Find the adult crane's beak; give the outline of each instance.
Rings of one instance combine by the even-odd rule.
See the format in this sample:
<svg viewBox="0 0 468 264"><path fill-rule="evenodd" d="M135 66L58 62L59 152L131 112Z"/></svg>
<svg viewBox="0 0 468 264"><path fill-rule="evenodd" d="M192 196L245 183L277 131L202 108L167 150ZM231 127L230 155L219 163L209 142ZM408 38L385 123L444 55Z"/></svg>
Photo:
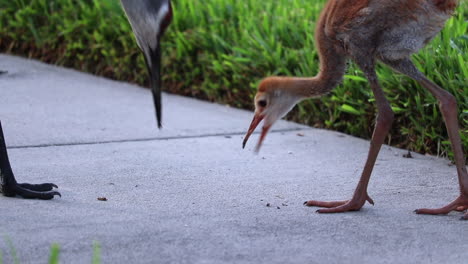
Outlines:
<svg viewBox="0 0 468 264"><path fill-rule="evenodd" d="M256 113L251 123L248 131L244 139L243 144L243 148L245 148L245 146L250 136L255 130L259 123L263 120L265 116L261 114L257 113ZM260 137L255 149L255 152L259 152L261 146L264 139L272 125L270 124L264 124Z"/></svg>
<svg viewBox="0 0 468 264"><path fill-rule="evenodd" d="M149 58L145 58L147 69L150 76L150 84L152 92L153 97L158 128L162 128L162 120L161 115L162 117L161 96L161 89L162 85L161 76L161 52L159 42L155 49L149 49Z"/></svg>

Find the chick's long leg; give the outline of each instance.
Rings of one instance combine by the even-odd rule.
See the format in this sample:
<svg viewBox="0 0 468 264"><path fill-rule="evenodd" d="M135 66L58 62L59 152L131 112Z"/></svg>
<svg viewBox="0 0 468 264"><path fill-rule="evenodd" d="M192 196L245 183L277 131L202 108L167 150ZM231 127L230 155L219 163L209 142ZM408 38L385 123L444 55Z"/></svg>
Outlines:
<svg viewBox="0 0 468 264"><path fill-rule="evenodd" d="M367 200L372 205L373 201L367 193L367 189L371 174L380 149L392 124L394 115L381 87L378 82L374 67L374 63L371 61L361 61L357 60L358 65L361 67L370 83L373 92L376 100L378 112L375 126L371 141L367 159L359 182L356 188L353 196L351 200L345 201L325 202L312 200L305 202L305 205L309 206L328 207L325 209L320 209L316 212L323 213L334 213L360 210Z"/></svg>
<svg viewBox="0 0 468 264"><path fill-rule="evenodd" d="M56 191L51 191L58 186L52 183L33 184L25 183L17 183L12 170L10 164L6 147L2 126L0 120L0 190L4 196L13 197L18 195L24 198L39 199L46 199L44 200L52 199L56 195L60 196L60 193Z"/></svg>
<svg viewBox="0 0 468 264"><path fill-rule="evenodd" d="M446 127L454 154L458 177L459 182L460 194L454 201L443 207L435 209L429 209L425 208L414 211L419 214L446 214L453 210L462 211L468 209L468 175L465 163L465 159L460 138L457 114L457 104L454 96L425 77L414 65L409 59L395 61L383 60L387 65L417 81L433 95L438 101L439 105ZM461 219L468 220L468 211Z"/></svg>

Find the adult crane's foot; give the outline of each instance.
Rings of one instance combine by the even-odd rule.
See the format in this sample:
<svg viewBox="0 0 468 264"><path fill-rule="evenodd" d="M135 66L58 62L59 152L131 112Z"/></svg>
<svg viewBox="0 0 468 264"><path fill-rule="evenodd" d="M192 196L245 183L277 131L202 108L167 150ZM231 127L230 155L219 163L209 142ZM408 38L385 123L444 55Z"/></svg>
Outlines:
<svg viewBox="0 0 468 264"><path fill-rule="evenodd" d="M468 195L464 195L462 194L456 199L452 202L446 206L440 208L434 209L430 209L424 208L415 210L415 213L419 214L440 215L445 215L451 212L452 211L457 211L461 212L467 210L468 208ZM468 213L467 211L461 219L464 220L468 220Z"/></svg>
<svg viewBox="0 0 468 264"><path fill-rule="evenodd" d="M373 200L367 195L363 198L365 199L359 198L354 198L350 200L344 201L334 201L328 202L312 200L304 202L304 205L311 207L323 207L326 209L320 209L315 212L320 213L338 213L352 211L359 211L367 200L370 204L374 205Z"/></svg>
<svg viewBox="0 0 468 264"><path fill-rule="evenodd" d="M1 190L4 196L11 197L19 196L28 199L39 199L48 200L53 199L55 195L62 197L60 193L52 190L55 188L59 188L55 184L51 183L36 184L22 183L12 183L14 184L3 185Z"/></svg>

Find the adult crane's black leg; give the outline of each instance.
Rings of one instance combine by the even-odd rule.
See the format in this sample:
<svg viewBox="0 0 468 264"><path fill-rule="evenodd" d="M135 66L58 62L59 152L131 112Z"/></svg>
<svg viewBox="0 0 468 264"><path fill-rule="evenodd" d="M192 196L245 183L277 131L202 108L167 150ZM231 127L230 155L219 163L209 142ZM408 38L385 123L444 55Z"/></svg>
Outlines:
<svg viewBox="0 0 468 264"><path fill-rule="evenodd" d="M24 198L35 199L42 199L46 200L51 199L56 195L61 196L59 192L51 190L58 187L55 184L51 183L36 184L22 183L17 183L12 170L10 164L7 152L2 126L0 120L0 182L1 186L0 190L4 195L9 197L20 196Z"/></svg>
<svg viewBox="0 0 468 264"><path fill-rule="evenodd" d="M427 209L425 208L414 211L419 214L446 214L452 211L462 211L468 209L468 174L465 164L465 160L459 130L457 114L457 104L454 96L425 77L414 65L410 59L406 59L395 61L391 61L383 59L382 61L394 69L408 76L417 81L433 95L437 98L441 112L445 122L447 130L454 154L459 183L460 193L459 197L444 207L436 209ZM468 220L468 212L467 211L461 219Z"/></svg>

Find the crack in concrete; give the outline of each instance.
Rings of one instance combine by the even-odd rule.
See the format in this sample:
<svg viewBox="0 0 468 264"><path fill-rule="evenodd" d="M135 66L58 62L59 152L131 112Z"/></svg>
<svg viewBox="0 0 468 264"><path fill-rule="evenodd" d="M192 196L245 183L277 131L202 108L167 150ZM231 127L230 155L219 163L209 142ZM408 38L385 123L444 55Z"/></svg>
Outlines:
<svg viewBox="0 0 468 264"><path fill-rule="evenodd" d="M139 142L159 141L166 140L189 139L199 138L216 137L235 136L244 135L246 132L235 132L231 133L218 133L197 135L181 136L156 137L144 138L127 139L123 139L96 141L85 142L63 143L38 144L36 145L27 145L7 146L7 149L20 149L37 148L56 147L69 146L90 145L109 144L116 143ZM304 130L308 130L312 128L297 128L283 129L273 130L269 133L280 133L297 131ZM254 134L259 134L259 132L254 132Z"/></svg>

